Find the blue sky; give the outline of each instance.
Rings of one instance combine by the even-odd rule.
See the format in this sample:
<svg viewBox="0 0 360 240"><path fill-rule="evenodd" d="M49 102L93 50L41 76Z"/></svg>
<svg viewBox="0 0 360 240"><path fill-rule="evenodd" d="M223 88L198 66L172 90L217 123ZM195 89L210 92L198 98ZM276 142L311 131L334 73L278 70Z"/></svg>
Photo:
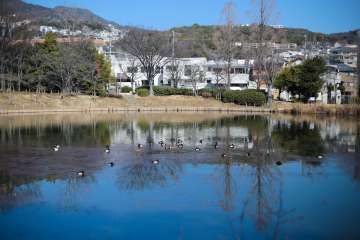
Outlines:
<svg viewBox="0 0 360 240"><path fill-rule="evenodd" d="M223 6L228 0L26 0L26 2L33 3L49 7L63 5L73 7L87 8L100 16L124 25L133 25L157 29L168 29L175 26L191 25L195 23L208 25L221 23L220 16L221 10ZM291 27L297 27L306 28L313 31L328 33L348 31L360 28L360 0L277 0L277 15L273 24L279 24ZM243 24L252 23L254 19L251 9L251 0L234 0L238 7L238 21Z"/></svg>

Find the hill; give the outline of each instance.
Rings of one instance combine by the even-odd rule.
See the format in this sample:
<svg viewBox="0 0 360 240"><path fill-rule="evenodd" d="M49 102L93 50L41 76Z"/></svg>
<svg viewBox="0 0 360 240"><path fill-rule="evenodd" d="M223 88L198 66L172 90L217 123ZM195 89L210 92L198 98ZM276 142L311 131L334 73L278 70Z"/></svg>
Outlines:
<svg viewBox="0 0 360 240"><path fill-rule="evenodd" d="M96 15L90 11L85 9L67 7L61 6L53 8L49 8L38 5L32 4L27 3L21 0L1 0L0 7L1 7L2 15L11 15L16 14L16 21L30 20L33 25L41 25L62 26L66 24L71 24L72 27L76 29L81 29L84 25L89 27L93 29L101 29L106 28L108 24L119 26L118 24L107 20Z"/></svg>
<svg viewBox="0 0 360 240"><path fill-rule="evenodd" d="M326 45L329 44L333 45L335 42L339 42L349 44L356 44L357 41L356 30L344 33L328 34L313 32L306 29L296 28L283 28L279 29L268 26L266 30L265 40L278 43L295 43L299 46L303 46L306 38L309 43ZM176 27L169 30L177 32L177 54L181 57L190 57L207 56L215 48L213 39L215 33L219 26L213 25L206 26L195 24L191 26ZM236 37L238 42L254 43L257 41L256 30L256 25L251 25L249 26L236 26L235 31ZM248 53L242 51L241 55L248 54Z"/></svg>

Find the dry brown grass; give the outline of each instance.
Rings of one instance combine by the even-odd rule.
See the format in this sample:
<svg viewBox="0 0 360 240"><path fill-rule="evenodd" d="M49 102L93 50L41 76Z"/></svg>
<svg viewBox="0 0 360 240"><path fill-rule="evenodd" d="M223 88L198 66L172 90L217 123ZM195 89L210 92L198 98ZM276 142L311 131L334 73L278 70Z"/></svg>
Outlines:
<svg viewBox="0 0 360 240"><path fill-rule="evenodd" d="M75 112L82 111L115 111L130 110L137 111L139 108L142 111L167 111L177 111L216 110L243 112L268 112L271 110L266 107L249 107L241 106L229 103L223 103L211 98L207 98L187 96L181 96L141 97L129 95L122 98L104 97L94 97L86 95L66 96L62 96L58 94L13 93L0 93L0 113L13 113L17 112L22 113L30 112L63 111L71 111ZM292 103L274 101L272 109L273 112L282 113L305 114L328 115L353 115L360 116L360 105L336 105Z"/></svg>
<svg viewBox="0 0 360 240"><path fill-rule="evenodd" d="M205 99L201 97L181 96L146 97L131 96L122 98L102 97L94 97L85 95L69 96L62 96L58 94L45 94L23 93L0 93L0 110L11 110L32 109L36 110L47 109L78 109L101 108L141 107L154 107L158 108L175 107L220 107L225 108L238 107L233 104L225 104L214 99Z"/></svg>
<svg viewBox="0 0 360 240"><path fill-rule="evenodd" d="M322 104L320 103L312 104L296 103L282 102L274 102L273 109L277 112L283 113L304 114L328 115L349 115L360 116L360 105L358 104L339 105L331 104Z"/></svg>

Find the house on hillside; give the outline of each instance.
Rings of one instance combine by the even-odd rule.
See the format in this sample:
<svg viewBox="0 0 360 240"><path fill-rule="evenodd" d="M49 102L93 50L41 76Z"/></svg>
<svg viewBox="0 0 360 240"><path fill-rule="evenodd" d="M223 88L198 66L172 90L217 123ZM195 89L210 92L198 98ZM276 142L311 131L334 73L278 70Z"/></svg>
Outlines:
<svg viewBox="0 0 360 240"><path fill-rule="evenodd" d="M351 99L358 96L358 77L355 69L345 64L337 64L335 65L327 65L327 70L325 74L323 74L322 78L324 81L324 85L322 89L323 101L325 103L349 103Z"/></svg>
<svg viewBox="0 0 360 240"><path fill-rule="evenodd" d="M344 64L348 65L353 68L357 68L357 46L355 45L350 45L348 46L341 46L332 48L328 50L330 64Z"/></svg>

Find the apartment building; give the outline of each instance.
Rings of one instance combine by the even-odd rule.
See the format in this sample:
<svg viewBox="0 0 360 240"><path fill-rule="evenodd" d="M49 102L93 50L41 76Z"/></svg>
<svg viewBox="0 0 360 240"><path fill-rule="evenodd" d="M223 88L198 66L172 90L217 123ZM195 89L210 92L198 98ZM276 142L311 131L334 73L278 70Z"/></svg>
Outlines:
<svg viewBox="0 0 360 240"><path fill-rule="evenodd" d="M199 89L217 87L224 87L227 83L227 77L225 73L226 66L226 62L210 60L203 58L175 58L177 59L164 58L162 66L155 70L157 74L154 79L154 86L171 86L180 88L195 89L193 88ZM127 86L131 87L132 79L134 83L133 87L147 86L149 84L146 76L146 71L141 65L139 61L128 54L124 53L117 53L110 56L112 67L113 75L116 76L117 81L115 85L109 86L110 90L118 89L120 87ZM232 61L230 70L231 86L231 90L241 90L251 88L256 89L256 83L251 80L253 60L244 60L238 59Z"/></svg>

